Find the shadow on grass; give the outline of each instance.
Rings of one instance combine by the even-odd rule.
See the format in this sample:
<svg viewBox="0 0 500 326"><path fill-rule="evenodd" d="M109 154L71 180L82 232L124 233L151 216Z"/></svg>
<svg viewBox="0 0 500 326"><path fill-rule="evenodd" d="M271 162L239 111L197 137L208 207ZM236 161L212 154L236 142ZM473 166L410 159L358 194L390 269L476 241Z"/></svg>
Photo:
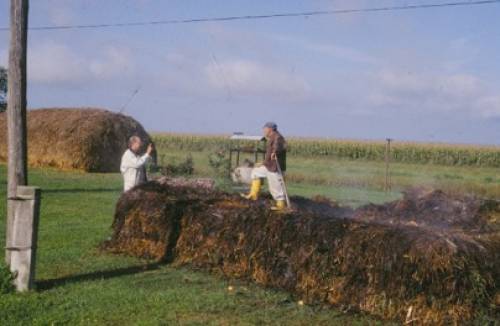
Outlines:
<svg viewBox="0 0 500 326"><path fill-rule="evenodd" d="M51 279L39 281L36 282L36 288L40 291L49 290L63 285L81 282L97 280L101 280L124 276L129 275L137 274L158 269L165 264L159 263L152 263L154 264L139 265L122 268L111 270L97 271L85 274L73 275L55 279Z"/></svg>
<svg viewBox="0 0 500 326"><path fill-rule="evenodd" d="M43 193L80 193L78 192L90 193L97 192L95 193L114 192L119 192L123 190L120 188L69 188L65 189L63 188L61 189L42 189Z"/></svg>

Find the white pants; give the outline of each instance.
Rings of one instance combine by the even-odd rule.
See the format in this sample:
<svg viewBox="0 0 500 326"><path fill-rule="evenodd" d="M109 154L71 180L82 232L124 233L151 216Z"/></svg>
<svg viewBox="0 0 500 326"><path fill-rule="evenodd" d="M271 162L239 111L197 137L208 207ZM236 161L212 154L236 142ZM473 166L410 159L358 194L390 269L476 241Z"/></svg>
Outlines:
<svg viewBox="0 0 500 326"><path fill-rule="evenodd" d="M252 179L256 179L267 178L269 190L274 200L285 200L285 196L283 186L283 182L282 178L279 173L272 172L268 171L265 166L261 166L253 169L251 175Z"/></svg>

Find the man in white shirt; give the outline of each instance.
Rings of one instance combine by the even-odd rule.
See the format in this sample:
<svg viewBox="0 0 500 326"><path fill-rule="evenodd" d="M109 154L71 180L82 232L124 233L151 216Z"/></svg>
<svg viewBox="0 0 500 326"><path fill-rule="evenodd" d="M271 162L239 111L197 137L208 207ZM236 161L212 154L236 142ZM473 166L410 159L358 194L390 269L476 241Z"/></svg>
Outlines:
<svg viewBox="0 0 500 326"><path fill-rule="evenodd" d="M141 138L137 136L133 136L129 139L127 151L122 155L120 170L124 179L124 192L125 192L137 185L147 182L146 170L145 166L151 159L151 154L153 150L153 145L149 144L145 154L141 156L139 152L143 145Z"/></svg>

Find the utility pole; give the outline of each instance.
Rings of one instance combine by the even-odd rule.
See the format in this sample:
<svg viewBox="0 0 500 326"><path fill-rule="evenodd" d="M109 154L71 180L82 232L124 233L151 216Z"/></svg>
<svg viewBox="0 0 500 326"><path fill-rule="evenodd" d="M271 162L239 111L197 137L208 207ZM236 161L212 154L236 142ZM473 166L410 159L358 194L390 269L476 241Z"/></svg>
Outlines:
<svg viewBox="0 0 500 326"><path fill-rule="evenodd" d="M385 187L384 187L386 192L390 191L392 187L391 188L390 168L390 158L391 146L391 142L394 141L390 138L386 138L385 158L385 163L386 167L385 172Z"/></svg>
<svg viewBox="0 0 500 326"><path fill-rule="evenodd" d="M11 0L10 15L10 44L8 68L8 91L7 114L8 138L8 194L6 238L7 245L11 242L15 211L15 200L18 186L22 186L27 185L27 140L26 109L27 101L26 97L27 85L27 37L29 0ZM8 249L6 252L6 262L10 267L11 259L11 253Z"/></svg>

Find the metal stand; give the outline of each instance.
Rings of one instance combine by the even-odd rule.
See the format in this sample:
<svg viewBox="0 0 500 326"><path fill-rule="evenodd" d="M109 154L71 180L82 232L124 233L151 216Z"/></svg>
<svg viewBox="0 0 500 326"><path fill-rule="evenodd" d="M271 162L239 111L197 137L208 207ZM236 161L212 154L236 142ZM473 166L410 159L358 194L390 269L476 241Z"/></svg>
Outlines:
<svg viewBox="0 0 500 326"><path fill-rule="evenodd" d="M385 182L384 189L386 193L392 190L390 171L390 161L391 147L391 143L394 139L387 138L386 140L385 161L386 168L385 169Z"/></svg>

